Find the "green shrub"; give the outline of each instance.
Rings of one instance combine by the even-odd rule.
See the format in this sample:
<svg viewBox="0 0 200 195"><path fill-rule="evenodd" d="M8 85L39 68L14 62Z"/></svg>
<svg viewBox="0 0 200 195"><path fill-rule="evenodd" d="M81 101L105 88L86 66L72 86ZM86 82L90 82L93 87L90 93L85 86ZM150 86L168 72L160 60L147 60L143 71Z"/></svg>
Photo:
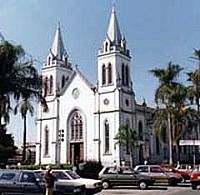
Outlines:
<svg viewBox="0 0 200 195"><path fill-rule="evenodd" d="M45 171L47 164L43 164L41 165L23 165L22 164L21 169L31 170L44 169ZM53 170L54 169L72 169L72 165L70 164L50 164Z"/></svg>
<svg viewBox="0 0 200 195"><path fill-rule="evenodd" d="M81 177L94 179L98 179L98 175L100 171L102 168L102 167L101 163L100 163L96 161L89 161L81 163L80 163L78 167L77 166L77 171L76 171Z"/></svg>

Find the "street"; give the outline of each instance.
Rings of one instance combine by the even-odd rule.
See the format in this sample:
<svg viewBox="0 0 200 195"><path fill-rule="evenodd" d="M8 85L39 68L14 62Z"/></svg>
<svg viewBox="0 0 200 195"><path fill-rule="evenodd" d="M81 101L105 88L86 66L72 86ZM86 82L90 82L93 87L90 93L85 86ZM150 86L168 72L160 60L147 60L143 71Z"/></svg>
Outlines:
<svg viewBox="0 0 200 195"><path fill-rule="evenodd" d="M184 186L179 186L175 187L167 186L159 186L151 187L147 190L139 190L138 188L134 187L133 188L127 187L122 187L118 188L118 187L112 189L104 190L98 195L120 195L118 194L125 195L162 195L172 195L170 194L177 195L197 195L197 194L199 195L200 191L198 190L192 190L190 186L188 185Z"/></svg>

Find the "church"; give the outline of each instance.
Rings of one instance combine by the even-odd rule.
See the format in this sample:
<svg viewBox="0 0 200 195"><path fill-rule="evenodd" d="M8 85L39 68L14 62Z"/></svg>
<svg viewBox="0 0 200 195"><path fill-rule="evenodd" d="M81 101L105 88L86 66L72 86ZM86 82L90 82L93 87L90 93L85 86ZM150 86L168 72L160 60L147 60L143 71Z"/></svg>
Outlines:
<svg viewBox="0 0 200 195"><path fill-rule="evenodd" d="M131 74L131 53L127 46L127 40L120 30L116 12L113 7L106 35L97 55L97 80L94 85L83 75L78 67L70 63L67 52L63 43L60 25L58 25L56 31L53 43L42 70L42 74L44 86L43 92L45 96L48 106L48 112L44 112L41 106L39 105L37 124L36 163L37 164L71 163L76 164L82 161L99 161L104 165L109 165L115 163L120 164L124 162L129 165L129 155L127 152L126 147L120 146L115 138L120 127L127 126L132 129L136 130L139 140L139 146L135 149L133 158L136 163L142 163L147 159L160 159L165 158L163 155L163 148L153 133L151 126L151 120L153 109L146 106L145 100L141 105L136 103L135 95ZM165 150L166 159L167 154Z"/></svg>

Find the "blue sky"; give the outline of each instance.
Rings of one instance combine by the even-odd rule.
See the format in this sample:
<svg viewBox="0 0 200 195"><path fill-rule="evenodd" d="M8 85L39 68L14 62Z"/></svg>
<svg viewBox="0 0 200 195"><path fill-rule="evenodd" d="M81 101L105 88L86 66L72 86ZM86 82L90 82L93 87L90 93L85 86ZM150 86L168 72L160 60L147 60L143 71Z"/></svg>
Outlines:
<svg viewBox="0 0 200 195"><path fill-rule="evenodd" d="M96 60L97 49L102 45L107 29L113 0L0 0L0 31L4 36L8 40L15 44L21 44L27 52L40 62L37 65L38 70L41 71L42 64L45 60L52 43L58 20L60 21L63 38L70 60L73 64L77 64L82 72L92 83L96 84L97 74L97 58ZM154 105L154 93L158 83L148 71L156 67L164 68L169 61L177 63L185 68L184 73L195 67L195 63L190 60L194 48L200 48L200 0L169 0L165 1L161 0L115 0L118 19L121 31L125 34L128 46L131 51L132 59L132 78L137 102L141 102L145 97L148 105ZM12 132L18 145L22 142L22 124L18 117L12 117L9 131ZM36 116L29 120L28 127L28 140L36 141L36 131L34 123Z"/></svg>

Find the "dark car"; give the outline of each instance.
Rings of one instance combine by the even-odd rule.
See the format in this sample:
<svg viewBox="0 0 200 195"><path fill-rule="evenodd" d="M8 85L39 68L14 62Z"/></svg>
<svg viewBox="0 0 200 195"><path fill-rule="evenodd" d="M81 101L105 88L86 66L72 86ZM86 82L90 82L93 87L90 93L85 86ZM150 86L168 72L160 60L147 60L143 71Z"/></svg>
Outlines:
<svg viewBox="0 0 200 195"><path fill-rule="evenodd" d="M154 179L155 179L155 184L167 184L175 186L176 185L181 182L182 182L182 178L183 179L181 175L174 172L170 172L170 171L167 172L158 165L138 165L133 169L144 175L147 175Z"/></svg>
<svg viewBox="0 0 200 195"><path fill-rule="evenodd" d="M110 188L113 186L138 186L141 190L146 189L150 186L153 185L154 181L151 177L142 175L132 169L133 168L127 167L115 167L109 166L111 167L104 167L99 174L99 179L103 180L102 181L102 185L104 189Z"/></svg>
<svg viewBox="0 0 200 195"><path fill-rule="evenodd" d="M33 171L25 170L19 170L3 169L5 170L0 170L0 194L8 195L12 194L29 195L41 195L45 194L45 183L38 178ZM54 190L54 194L57 195L81 195L85 194L85 192L84 185L70 184L65 184L57 182L55 182Z"/></svg>

